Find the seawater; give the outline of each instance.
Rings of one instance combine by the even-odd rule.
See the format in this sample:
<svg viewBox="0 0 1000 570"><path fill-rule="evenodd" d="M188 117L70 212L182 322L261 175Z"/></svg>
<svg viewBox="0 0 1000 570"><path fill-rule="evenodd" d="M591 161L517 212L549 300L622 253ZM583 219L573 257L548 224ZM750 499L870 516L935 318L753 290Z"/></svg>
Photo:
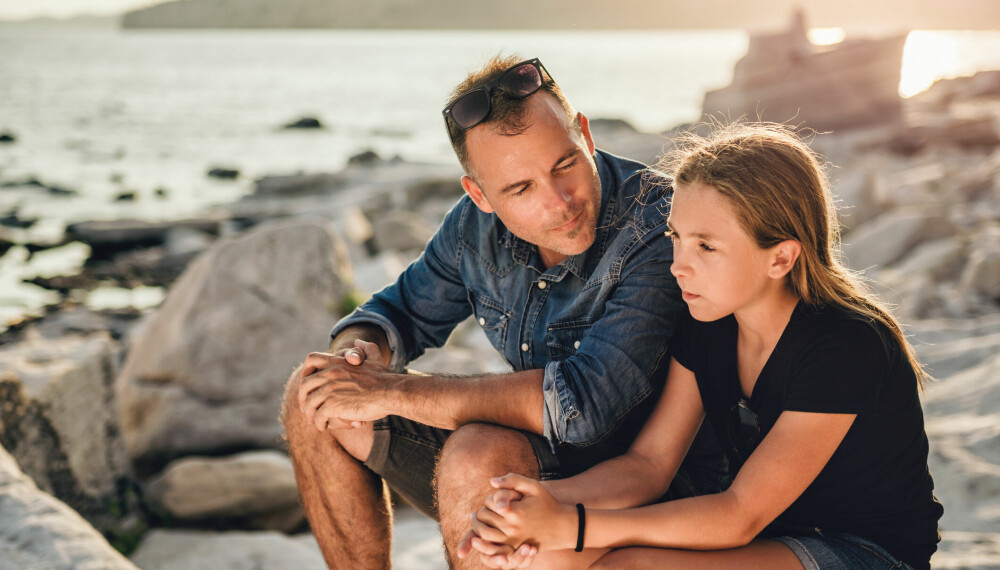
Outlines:
<svg viewBox="0 0 1000 570"><path fill-rule="evenodd" d="M340 169L348 157L366 149L419 161L454 162L439 112L451 86L491 55L501 52L540 58L577 107L591 117L622 117L641 129L655 131L698 119L704 91L729 84L734 63L744 54L748 40L744 31L589 32L317 31L135 31L95 28L0 27L0 129L14 132L18 143L0 146L0 182L31 177L79 191L78 197L53 199L38 192L0 192L0 214L17 207L22 216L51 219L47 232L57 232L64 221L133 217L153 219L195 214L209 204L231 201L250 190L251 180L262 175ZM911 95L937 78L1000 66L1000 32L913 32L907 45L900 89ZM280 126L306 115L320 118L327 128L315 131L283 131ZM243 176L235 182L212 181L204 175L214 165L239 169ZM135 192L135 202L112 202L122 192ZM156 198L156 189L166 190L167 199Z"/></svg>
<svg viewBox="0 0 1000 570"><path fill-rule="evenodd" d="M454 162L439 113L451 87L488 57L500 53L539 57L579 110L591 117L623 118L642 130L658 131L698 119L704 91L729 84L734 63L744 54L749 40L743 31L508 32L402 31L130 31L108 28L0 26L0 130L15 133L17 143L0 145L0 183L33 178L78 192L74 198L54 197L36 188L0 188L0 216L16 210L21 217L41 219L33 229L14 233L23 240L56 239L68 222L93 219L171 219L198 214L210 205L233 201L252 190L252 179L268 174L339 170L351 155L371 148L386 158L397 155L412 161ZM934 79L1000 67L1000 32L912 32L905 48L901 92L907 96L928 86ZM18 282L37 273L22 248L13 248L0 262L0 323L29 305L36 307L51 296ZM283 130L280 126L304 116L318 117L327 127L320 130ZM205 172L215 166L235 168L243 173L235 182L209 179ZM135 192L134 202L115 202L115 195ZM71 251L72 265L82 262L87 252ZM59 261L46 262L47 273L58 272Z"/></svg>

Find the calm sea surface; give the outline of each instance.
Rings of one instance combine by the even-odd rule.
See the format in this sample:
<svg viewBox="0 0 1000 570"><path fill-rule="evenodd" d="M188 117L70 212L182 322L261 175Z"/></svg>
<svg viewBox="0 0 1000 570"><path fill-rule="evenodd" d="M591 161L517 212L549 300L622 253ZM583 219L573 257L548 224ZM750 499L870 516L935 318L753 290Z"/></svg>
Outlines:
<svg viewBox="0 0 1000 570"><path fill-rule="evenodd" d="M0 188L0 216L15 210L22 216L42 219L22 239L57 237L67 221L129 217L159 219L193 215L211 204L231 201L248 192L253 178L267 174L340 169L351 155L370 148L387 157L397 155L419 161L454 162L439 113L450 87L489 56L501 51L539 57L579 110L591 117L622 117L643 130L660 130L697 119L705 90L728 85L734 64L746 50L747 36L741 31L652 32L177 31L125 31L114 29L1 27L0 32L0 130L15 133L18 142L0 146L0 183L29 178L78 191L77 197L56 198L32 188ZM913 94L937 78L1000 67L1000 32L913 32L904 54L902 94ZM25 256L15 247L0 262L0 317L14 311L24 293L11 294L12 277L35 271L11 256ZM282 130L280 126L304 116L317 116L328 128L314 131ZM231 182L208 179L205 171L214 166L238 168L243 177ZM121 192L136 192L135 202L113 202ZM155 197L156 189L166 190L167 198Z"/></svg>

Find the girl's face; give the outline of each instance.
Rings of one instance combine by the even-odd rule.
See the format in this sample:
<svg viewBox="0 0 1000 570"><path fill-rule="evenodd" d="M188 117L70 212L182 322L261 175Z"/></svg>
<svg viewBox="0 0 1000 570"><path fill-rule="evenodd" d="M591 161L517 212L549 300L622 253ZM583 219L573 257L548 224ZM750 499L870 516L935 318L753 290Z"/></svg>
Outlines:
<svg viewBox="0 0 1000 570"><path fill-rule="evenodd" d="M768 276L770 257L767 250L759 248L738 222L730 202L711 186L699 183L676 186L668 222L674 244L674 260L670 270L676 278L693 317L700 321L714 321L752 305L773 282Z"/></svg>

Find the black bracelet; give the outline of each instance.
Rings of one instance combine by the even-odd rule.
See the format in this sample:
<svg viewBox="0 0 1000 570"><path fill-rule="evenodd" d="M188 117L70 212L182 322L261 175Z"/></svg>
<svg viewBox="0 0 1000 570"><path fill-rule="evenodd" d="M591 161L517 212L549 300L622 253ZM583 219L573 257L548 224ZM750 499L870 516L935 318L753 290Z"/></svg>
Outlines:
<svg viewBox="0 0 1000 570"><path fill-rule="evenodd" d="M575 548L575 552L582 552L584 543L585 525L585 509L583 503L577 503L576 507L578 514L578 530L577 543Z"/></svg>

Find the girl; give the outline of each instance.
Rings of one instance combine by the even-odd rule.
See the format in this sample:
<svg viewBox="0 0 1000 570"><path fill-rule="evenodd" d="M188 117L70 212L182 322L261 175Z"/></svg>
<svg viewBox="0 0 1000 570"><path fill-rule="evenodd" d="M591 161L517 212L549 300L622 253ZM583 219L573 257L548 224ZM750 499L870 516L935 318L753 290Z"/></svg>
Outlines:
<svg viewBox="0 0 1000 570"><path fill-rule="evenodd" d="M515 567L543 561L553 549L573 569L597 560L591 568L927 568L939 538L936 524L942 513L927 466L928 445L918 393L925 375L897 322L840 263L837 256L838 228L827 180L816 155L786 128L773 125L736 125L718 130L707 139L694 138L677 155L668 235L674 242L673 272L689 309L670 345L673 357L661 402L628 453L566 480L541 483L513 474L491 481L497 490L474 516L461 556L475 548L489 566ZM729 456L734 483L723 493L649 505L664 494L702 420L708 421ZM574 562L565 549L582 550Z"/></svg>

